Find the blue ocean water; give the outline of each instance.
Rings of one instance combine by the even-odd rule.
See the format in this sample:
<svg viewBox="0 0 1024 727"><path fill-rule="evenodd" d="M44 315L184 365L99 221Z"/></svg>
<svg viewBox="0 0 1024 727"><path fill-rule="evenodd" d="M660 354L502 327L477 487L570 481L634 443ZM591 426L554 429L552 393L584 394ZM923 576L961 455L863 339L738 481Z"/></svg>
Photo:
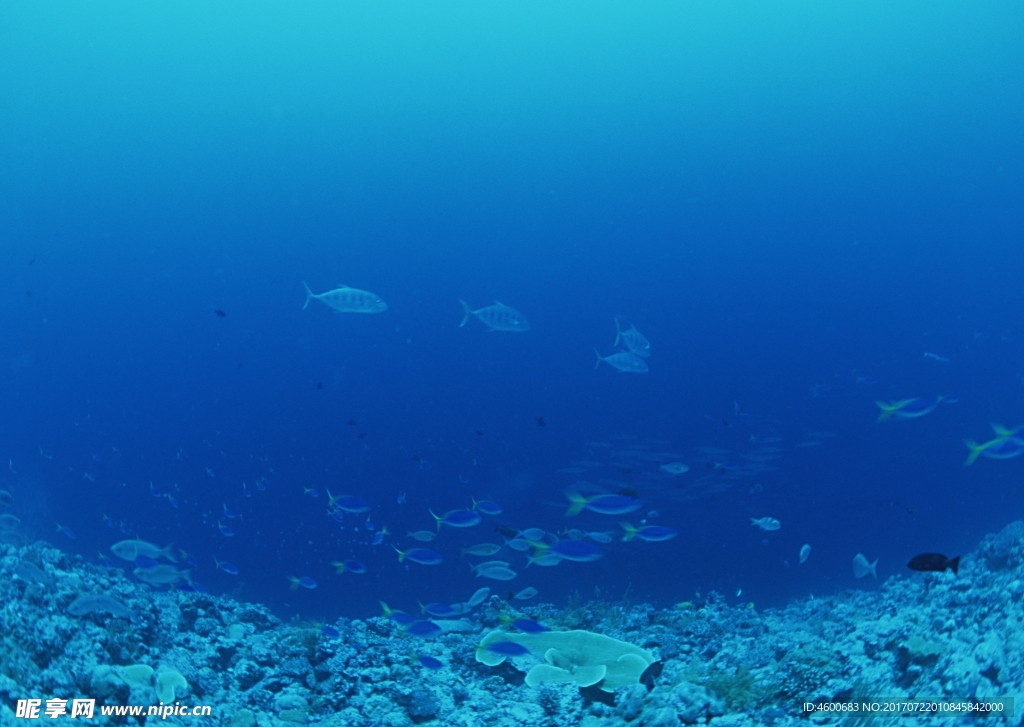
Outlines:
<svg viewBox="0 0 1024 727"><path fill-rule="evenodd" d="M1021 459L965 461L964 439L990 440L990 423L1024 423L1021 212L1024 49L1020 6L869 2L843 8L810 3L427 5L400 2L360 6L255 4L89 5L6 3L0 9L0 450L19 538L46 538L91 561L127 534L187 551L201 586L311 618L371 615L382 601L412 611L419 601L461 602L483 584L502 594L534 586L544 602L563 603L574 593L672 604L712 590L761 607L878 582L855 579L850 564L862 552L885 579L922 550L955 555L1022 514ZM599 562L527 567L523 554L502 555L519 574L509 583L474 577L460 548L503 538L494 527L614 532ZM646 505L628 518L679 530L667 543L621 542L620 516L564 514L571 491L635 493ZM393 548L415 547L405 532L435 528L432 516L487 497L505 509L471 529L444 528L431 546L446 558L439 567L400 563ZM389 304L380 315L339 314L315 300L304 310L304 280L318 293L343 284L375 292ZM594 357L614 353L615 317L651 340L648 374L618 373ZM532 324L527 333L490 332L475 318L462 327L461 298L476 308L500 301L521 311ZM876 401L951 396L922 418L879 422ZM327 493L366 498L370 514L333 519ZM335 576L332 560L366 562L368 574ZM316 578L317 589L289 590L289 576ZM775 532L751 526L766 515L782 522ZM660 470L672 460L690 465L682 476ZM214 559L236 564L238 576L216 570Z"/></svg>

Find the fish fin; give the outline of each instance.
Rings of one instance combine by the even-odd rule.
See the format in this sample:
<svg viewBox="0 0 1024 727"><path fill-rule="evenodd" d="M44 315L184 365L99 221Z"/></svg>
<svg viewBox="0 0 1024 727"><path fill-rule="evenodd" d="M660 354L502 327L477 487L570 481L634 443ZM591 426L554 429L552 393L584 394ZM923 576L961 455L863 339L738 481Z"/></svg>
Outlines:
<svg viewBox="0 0 1024 727"><path fill-rule="evenodd" d="M620 525L625 531L622 540L624 542L632 540L639 531L638 529L633 526L628 522L621 522Z"/></svg>
<svg viewBox="0 0 1024 727"><path fill-rule="evenodd" d="M973 464L986 448L985 445L979 445L973 440L964 440L965 444L971 451L964 464L965 467Z"/></svg>
<svg viewBox="0 0 1024 727"><path fill-rule="evenodd" d="M877 580L877 574L876 567L879 560L876 558L875 562L870 563L870 571L873 577Z"/></svg>
<svg viewBox="0 0 1024 727"><path fill-rule="evenodd" d="M616 326L616 336L614 341L613 346L617 346L621 338L621 333L622 333L619 321L617 318L613 318Z"/></svg>
<svg viewBox="0 0 1024 727"><path fill-rule="evenodd" d="M875 404L881 409L881 413L876 421L884 421L890 418L892 415L899 407L889 404L876 399Z"/></svg>
<svg viewBox="0 0 1024 727"><path fill-rule="evenodd" d="M459 301L462 306L464 310L464 316L461 322L459 327L464 327L469 320L473 313L466 301L459 299Z"/></svg>
<svg viewBox="0 0 1024 727"><path fill-rule="evenodd" d="M305 281L301 281L307 293L307 297L303 306L302 305L302 309L306 309L310 301L316 296L309 287Z"/></svg>
<svg viewBox="0 0 1024 727"><path fill-rule="evenodd" d="M603 359L600 355L599 351L595 348L594 350L597 358L597 361L595 365L595 369L597 369Z"/></svg>
<svg viewBox="0 0 1024 727"><path fill-rule="evenodd" d="M403 562L406 555L406 553L402 551L401 551L396 547L392 546L394 550L398 553L398 559L399 563Z"/></svg>
<svg viewBox="0 0 1024 727"><path fill-rule="evenodd" d="M570 505L566 512L566 516L574 516L580 513L589 501L587 499L578 493L572 492L567 492L566 495L570 501Z"/></svg>
<svg viewBox="0 0 1024 727"><path fill-rule="evenodd" d="M161 556L164 557L172 563L177 564L178 560L175 554L175 548L173 543L166 546L160 553Z"/></svg>
<svg viewBox="0 0 1024 727"><path fill-rule="evenodd" d="M947 565L954 573L956 576L958 573L959 565L961 556L957 556L949 561Z"/></svg>
<svg viewBox="0 0 1024 727"><path fill-rule="evenodd" d="M1018 433L1018 428L1010 429L994 423L990 425L994 433L1001 439L1006 439L1012 437Z"/></svg>

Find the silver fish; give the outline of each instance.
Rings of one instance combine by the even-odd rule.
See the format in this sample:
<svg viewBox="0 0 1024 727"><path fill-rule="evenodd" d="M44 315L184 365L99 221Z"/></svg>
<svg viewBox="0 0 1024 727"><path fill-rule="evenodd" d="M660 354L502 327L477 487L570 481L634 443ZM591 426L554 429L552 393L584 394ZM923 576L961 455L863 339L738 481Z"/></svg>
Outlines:
<svg viewBox="0 0 1024 727"><path fill-rule="evenodd" d="M191 570L185 570L179 571L175 566L164 564L158 565L146 568L136 568L133 572L137 578L152 585L163 585L177 583L183 581L191 583Z"/></svg>
<svg viewBox="0 0 1024 727"><path fill-rule="evenodd" d="M530 325L523 314L516 310L497 301L493 304L474 311L469 306L465 301L460 299L464 312L464 317L459 327L465 326L471 316L475 316L493 331L525 332L530 330Z"/></svg>
<svg viewBox="0 0 1024 727"><path fill-rule="evenodd" d="M638 356L645 357L650 357L650 343L634 326L624 331L620 327L619 321L615 317L616 331L616 338L613 345L618 345L621 340L629 352Z"/></svg>
<svg viewBox="0 0 1024 727"><path fill-rule="evenodd" d="M778 530L782 527L780 521L771 517L764 517L756 519L751 517L751 524L756 526L766 531L773 531Z"/></svg>
<svg viewBox="0 0 1024 727"><path fill-rule="evenodd" d="M137 539L120 541L111 546L110 550L120 559L133 562L138 556L144 556L155 560L162 557L174 563L178 562L172 544L162 548L151 543Z"/></svg>
<svg viewBox="0 0 1024 727"><path fill-rule="evenodd" d="M595 353L597 357L596 369L603 360L618 371L632 373L647 373L649 369L645 361L632 353L626 352L619 352L603 358L595 348Z"/></svg>
<svg viewBox="0 0 1024 727"><path fill-rule="evenodd" d="M338 312L361 313L380 313L387 310L387 304L374 293L341 285L337 288L320 294L314 294L307 284L303 281L304 286L307 292L307 297L302 309L305 309L311 300L316 299Z"/></svg>

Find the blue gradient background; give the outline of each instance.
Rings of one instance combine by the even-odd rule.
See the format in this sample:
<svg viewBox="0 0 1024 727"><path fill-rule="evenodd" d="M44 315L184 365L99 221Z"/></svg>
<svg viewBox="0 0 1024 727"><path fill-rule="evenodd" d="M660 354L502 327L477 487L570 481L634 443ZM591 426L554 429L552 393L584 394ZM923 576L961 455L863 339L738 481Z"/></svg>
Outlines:
<svg viewBox="0 0 1024 727"><path fill-rule="evenodd" d="M507 509L496 522L516 526L614 528L617 518L564 519L557 504L576 477L556 470L595 456L586 441L631 441L682 454L695 466L683 485L706 473L695 448L710 445L741 457L752 435L784 437L778 469L689 500L667 499L639 472L620 473L681 536L671 542L615 544L600 563L525 569L509 589L533 585L556 604L575 591L670 604L713 589L760 606L876 582L853 580L849 561L863 551L887 578L923 549L958 554L1024 511L1021 459L963 467L965 438L985 439L989 422L1024 423L1022 176L1024 9L1013 3L651 3L217 3L14 3L0 5L0 457L11 460L0 485L14 494L23 529L91 559L121 536L102 525L102 513L124 521L146 540L175 543L198 557L203 585L305 616L369 615L380 598L411 610L417 600L461 601L481 584L458 557L458 548L489 537L492 520L471 532L445 532L435 545L448 559L439 569L400 565L389 547L370 548L366 531L339 527L302 486L366 497L375 523L399 534L433 524L428 512L466 506L470 496L495 498ZM594 366L593 348L611 353L615 315L637 326L652 341L651 373L634 377ZM302 311L304 279L318 292L342 283L374 291L390 304L383 316L338 316L317 303ZM524 312L534 329L524 335L487 333L477 320L460 330L460 297L479 307L498 299ZM942 394L962 397L921 420L877 425L874 401ZM351 556L369 563L368 576L336 578L328 562ZM215 521L224 502L243 513L232 540L218 534ZM177 484L180 509L149 495L148 481L167 491ZM318 590L289 592L288 575L312 575ZM818 448L795 447L814 429L837 433ZM748 519L768 515L782 520L782 530L763 534ZM238 578L213 571L213 556L238 564ZM57 521L76 530L75 542L54 533ZM799 568L796 553L805 541L815 550ZM263 475L268 490L242 496Z"/></svg>

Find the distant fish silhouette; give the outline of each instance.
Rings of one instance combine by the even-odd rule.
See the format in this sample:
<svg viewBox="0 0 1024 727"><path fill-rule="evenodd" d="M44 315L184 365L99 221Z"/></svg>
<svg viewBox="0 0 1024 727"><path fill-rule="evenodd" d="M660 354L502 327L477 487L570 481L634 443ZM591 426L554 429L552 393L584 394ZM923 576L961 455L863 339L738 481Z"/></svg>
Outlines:
<svg viewBox="0 0 1024 727"><path fill-rule="evenodd" d="M224 310L220 309L215 309L215 314L219 317L226 317L226 313Z"/></svg>

